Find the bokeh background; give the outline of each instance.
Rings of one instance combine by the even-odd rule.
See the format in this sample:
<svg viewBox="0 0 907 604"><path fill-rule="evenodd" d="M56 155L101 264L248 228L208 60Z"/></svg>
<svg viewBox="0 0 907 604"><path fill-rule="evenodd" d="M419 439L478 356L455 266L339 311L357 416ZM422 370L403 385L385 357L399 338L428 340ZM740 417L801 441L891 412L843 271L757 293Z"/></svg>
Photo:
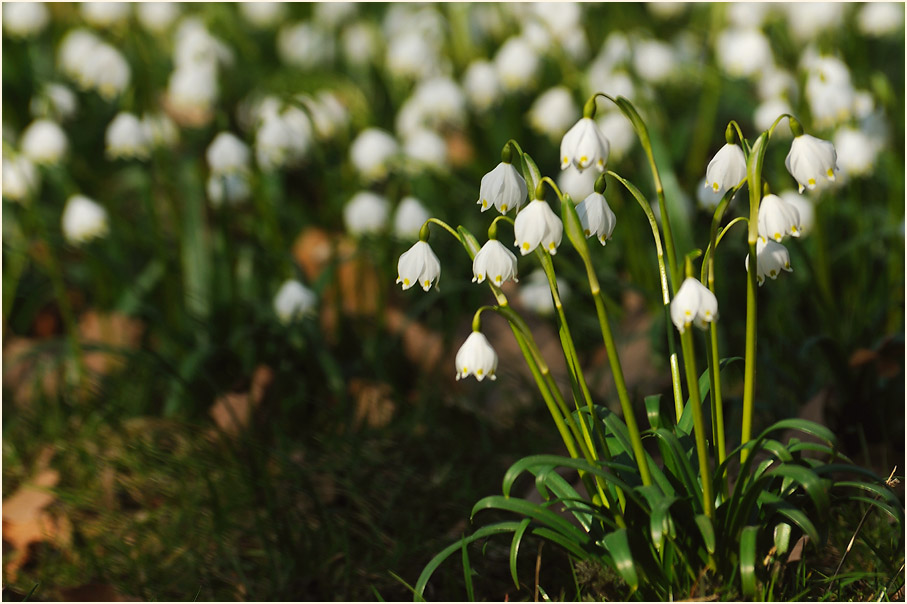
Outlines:
<svg viewBox="0 0 907 604"><path fill-rule="evenodd" d="M904 463L904 5L900 3L504 3L250 3L4 3L2 7L3 363L3 599L294 600L406 599L412 596L395 574L411 584L432 555L469 529L468 513L474 500L498 491L503 471L520 456L558 450L557 437L507 326L488 315L484 329L500 356L497 382L454 381L453 359L477 307L492 300L487 288L472 283L468 256L439 228L430 240L442 263L442 279L428 292L394 286L397 262L429 215L470 229L482 241L492 217L476 205L481 177L499 163L502 145L513 137L576 200L591 192L595 175L559 170L558 145L592 92L631 98L650 127L680 254L706 245L714 200L703 186L705 168L733 119L751 141L785 111L796 115L809 133L836 144L839 171L835 183L799 195L784 165L791 135L785 121L775 131L764 168L769 187L799 208L804 234L787 243L793 270L759 288L757 425L800 415L834 429L847 453L884 477ZM644 216L633 200L611 185L606 195L618 219L612 242L594 251L633 400L670 389L654 249ZM586 372L598 402L611 405L612 385L582 267L566 246L555 260ZM742 229L722 242L716 265L723 357L743 353L746 244ZM520 282L504 289L529 320L558 378L564 378L549 294L530 257L520 260ZM609 166L654 199L651 176L631 126L602 100L596 118L612 144ZM505 550L489 548L475 585L484 599L527 599L509 583ZM459 569L454 565L434 578L428 597L461 600ZM729 367L726 397L728 426L739 425L742 367ZM542 571L555 587L570 577L569 566L550 549ZM745 190L730 207L728 219L747 212Z"/></svg>

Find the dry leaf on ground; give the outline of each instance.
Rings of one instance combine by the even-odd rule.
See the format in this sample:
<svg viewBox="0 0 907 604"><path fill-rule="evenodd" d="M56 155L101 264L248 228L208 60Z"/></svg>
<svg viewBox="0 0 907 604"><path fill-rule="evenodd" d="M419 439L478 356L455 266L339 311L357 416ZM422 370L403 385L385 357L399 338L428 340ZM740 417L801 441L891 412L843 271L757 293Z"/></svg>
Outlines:
<svg viewBox="0 0 907 604"><path fill-rule="evenodd" d="M254 370L249 391L242 393L229 393L218 397L209 411L210 415L220 430L230 436L236 436L249 425L253 412L260 404L264 398L265 391L273 380L274 376L273 370L264 365L260 365Z"/></svg>
<svg viewBox="0 0 907 604"><path fill-rule="evenodd" d="M350 381L349 388L349 393L353 397L355 406L354 417L354 422L357 428L364 424L371 428L381 428L387 425L392 418L395 410L395 404L392 398L392 390L388 384L371 382L357 378Z"/></svg>
<svg viewBox="0 0 907 604"><path fill-rule="evenodd" d="M79 336L84 348L83 361L87 370L100 375L105 375L126 364L122 351L138 349L145 326L142 322L122 314L104 314L91 310L84 313L79 320ZM92 347L99 347L103 350L87 350Z"/></svg>

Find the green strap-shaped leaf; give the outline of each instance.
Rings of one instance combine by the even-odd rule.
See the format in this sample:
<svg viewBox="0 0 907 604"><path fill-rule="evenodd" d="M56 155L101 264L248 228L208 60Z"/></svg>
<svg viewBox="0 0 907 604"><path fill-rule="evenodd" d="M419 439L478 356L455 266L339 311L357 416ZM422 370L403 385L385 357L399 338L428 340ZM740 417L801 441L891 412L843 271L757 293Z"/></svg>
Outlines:
<svg viewBox="0 0 907 604"><path fill-rule="evenodd" d="M649 424L653 430L664 428L661 412L661 394L656 394L645 397L645 403Z"/></svg>
<svg viewBox="0 0 907 604"><path fill-rule="evenodd" d="M552 468L538 474L536 484L538 489L540 479L543 487L553 493L561 502L570 501L576 504L569 508L575 517L580 523L584 530L588 532L591 528L591 513L593 510L572 486Z"/></svg>
<svg viewBox="0 0 907 604"><path fill-rule="evenodd" d="M740 548L739 567L741 579L741 587L745 598L754 599L756 595L756 574L755 576L757 538L759 527L753 526L748 526L743 529L740 540Z"/></svg>
<svg viewBox="0 0 907 604"><path fill-rule="evenodd" d="M462 226L458 226L457 231L460 235L464 246L467 250L472 260L475 256L481 248L480 244L473 234L464 227Z"/></svg>
<svg viewBox="0 0 907 604"><path fill-rule="evenodd" d="M780 476L791 479L800 485L813 502L820 517L823 518L827 516L830 511L830 501L828 492L826 482L810 469L801 466L786 464L769 470L765 476Z"/></svg>
<svg viewBox="0 0 907 604"><path fill-rule="evenodd" d="M774 544L777 554L780 555L787 553L789 546L792 529L791 525L785 522L781 522L775 527L774 534Z"/></svg>
<svg viewBox="0 0 907 604"><path fill-rule="evenodd" d="M684 434L688 435L692 433L693 427L693 418L692 409L690 405L691 400L687 398L681 418L677 424L677 429ZM709 377L709 371L707 368L700 376L698 381L700 396L700 405L704 402L706 397L710 391L711 383ZM728 357L719 361L719 371L723 371L730 364L743 360L743 357Z"/></svg>
<svg viewBox="0 0 907 604"><path fill-rule="evenodd" d="M520 499L497 496L489 496L480 500L474 506L471 514L472 518L480 511L488 509L495 509L512 512L523 516L532 518L569 538L574 542L582 547L588 546L590 542L589 535L566 519L543 506Z"/></svg>
<svg viewBox="0 0 907 604"><path fill-rule="evenodd" d="M585 233L572 200L567 197L561 204L561 214L565 232L568 239L579 254L581 258L588 261L590 257L588 245Z"/></svg>
<svg viewBox="0 0 907 604"><path fill-rule="evenodd" d="M689 457L676 435L672 431L665 429L660 429L652 432L658 439L666 445L662 450L666 467L682 482L686 490L685 495L691 497L693 505L702 512L701 490L696 474Z"/></svg>
<svg viewBox="0 0 907 604"><path fill-rule="evenodd" d="M710 554L714 554L716 550L716 540L714 527L710 518L704 514L697 514L695 517L695 521L700 531L706 549Z"/></svg>
<svg viewBox="0 0 907 604"><path fill-rule="evenodd" d="M603 541L614 562L617 571L634 592L638 589L639 584L632 554L630 548L626 529L620 529L606 535Z"/></svg>
<svg viewBox="0 0 907 604"><path fill-rule="evenodd" d="M462 559L465 585L467 596L467 600L471 602L475 601L473 587L471 567L466 542L461 540Z"/></svg>
<svg viewBox="0 0 907 604"><path fill-rule="evenodd" d="M814 524L802 510L770 491L763 491L759 498L759 502L767 510L776 512L789 520L799 527L814 543L820 542L819 534Z"/></svg>
<svg viewBox="0 0 907 604"><path fill-rule="evenodd" d="M771 433L778 430L787 430L791 429L815 436L823 440L832 447L836 447L837 440L833 433L827 428L817 423L802 419L796 418L781 420L767 428L761 433L757 440L761 440Z"/></svg>
<svg viewBox="0 0 907 604"><path fill-rule="evenodd" d="M661 552L664 545L665 537L670 531L670 508L678 499L675 497L662 497L653 505L650 517L650 532L653 543L658 551Z"/></svg>
<svg viewBox="0 0 907 604"><path fill-rule="evenodd" d="M531 200L541 179L541 174L536 164L528 153L521 154L523 176L527 184L528 191Z"/></svg>

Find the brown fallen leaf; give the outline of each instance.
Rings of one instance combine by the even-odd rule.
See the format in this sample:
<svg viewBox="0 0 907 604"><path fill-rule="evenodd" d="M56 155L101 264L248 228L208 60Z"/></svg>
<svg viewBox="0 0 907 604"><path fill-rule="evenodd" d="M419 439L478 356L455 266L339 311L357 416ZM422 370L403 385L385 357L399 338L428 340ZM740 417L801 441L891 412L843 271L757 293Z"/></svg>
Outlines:
<svg viewBox="0 0 907 604"><path fill-rule="evenodd" d="M392 391L389 385L356 378L350 381L348 391L353 398L355 406L354 417L354 425L358 428L364 424L371 428L380 428L386 426L392 418L396 407L392 397Z"/></svg>
<svg viewBox="0 0 907 604"><path fill-rule="evenodd" d="M90 309L79 318L79 336L83 346L83 362L88 371L101 375L106 375L125 365L125 358L121 351L138 349L145 326L141 321L122 314L103 314ZM111 349L109 350L87 350L94 346Z"/></svg>
<svg viewBox="0 0 907 604"><path fill-rule="evenodd" d="M317 227L307 227L299 234L294 242L292 251L294 258L302 269L310 283L317 279L328 265L334 254L334 238L324 230Z"/></svg>
<svg viewBox="0 0 907 604"><path fill-rule="evenodd" d="M59 591L64 601L82 602L135 602L142 601L141 599L128 597L121 594L114 586L103 584L87 584L82 586L60 589Z"/></svg>
<svg viewBox="0 0 907 604"><path fill-rule="evenodd" d="M273 370L264 365L259 365L253 372L249 391L242 393L228 393L217 398L208 413L222 432L230 436L236 436L249 425L253 412L262 402L267 388L273 380L274 376Z"/></svg>
<svg viewBox="0 0 907 604"><path fill-rule="evenodd" d="M12 400L19 406L28 406L37 396L52 396L57 390L62 381L63 364L61 359L50 352L40 350L40 340L14 336L8 338L3 348L3 385L12 390Z"/></svg>
<svg viewBox="0 0 907 604"><path fill-rule="evenodd" d="M385 319L388 330L394 334L401 334L404 352L407 359L417 365L424 371L432 371L437 367L444 353L443 339L440 334L409 318L399 309L392 307L388 307L385 312Z"/></svg>

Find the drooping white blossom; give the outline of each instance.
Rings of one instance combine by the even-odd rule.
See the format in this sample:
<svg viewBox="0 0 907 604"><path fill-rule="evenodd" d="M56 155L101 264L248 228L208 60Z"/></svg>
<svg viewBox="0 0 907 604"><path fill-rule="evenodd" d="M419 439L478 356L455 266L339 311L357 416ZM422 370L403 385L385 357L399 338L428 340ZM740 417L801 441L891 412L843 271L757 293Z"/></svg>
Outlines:
<svg viewBox="0 0 907 604"><path fill-rule="evenodd" d="M62 215L62 231L65 238L69 243L76 245L85 243L93 239L106 235L108 231L108 219L106 210L98 203L82 195L73 195L66 202Z"/></svg>
<svg viewBox="0 0 907 604"><path fill-rule="evenodd" d="M599 172L603 172L606 166L610 150L610 143L592 118L583 117L567 131L561 142L560 148L561 170L565 169L572 164L577 170L582 171L592 166Z"/></svg>
<svg viewBox="0 0 907 604"><path fill-rule="evenodd" d="M534 86L540 66L540 60L538 54L528 42L522 37L511 37L499 48L494 59L495 68L503 88L508 92L524 91Z"/></svg>
<svg viewBox="0 0 907 604"><path fill-rule="evenodd" d="M210 170L214 173L221 174L235 172L244 172L248 170L250 159L250 150L247 144L230 132L221 132L215 137L206 150L206 157Z"/></svg>
<svg viewBox="0 0 907 604"><path fill-rule="evenodd" d="M785 236L800 237L800 216L797 208L792 206L777 195L770 194L764 196L760 202L758 214L758 230L759 236L765 239L772 239L780 243Z"/></svg>
<svg viewBox="0 0 907 604"><path fill-rule="evenodd" d="M380 180L387 175L392 160L400 151L399 145L392 135L380 128L367 128L358 134L350 146L350 160L359 173L367 180Z"/></svg>
<svg viewBox="0 0 907 604"><path fill-rule="evenodd" d="M106 152L111 159L128 159L132 158L147 159L150 153L151 143L148 137L147 131L137 116L127 112L119 112L108 126L105 134Z"/></svg>
<svg viewBox="0 0 907 604"><path fill-rule="evenodd" d="M407 196L402 199L396 209L394 214L393 221L394 234L399 238L404 239L413 239L417 237L422 227L430 217L430 213L418 199L412 196Z"/></svg>
<svg viewBox="0 0 907 604"><path fill-rule="evenodd" d="M498 74L493 63L485 60L477 59L472 62L466 70L463 76L463 88L470 105L479 112L485 112L498 103L502 95L502 87Z"/></svg>
<svg viewBox="0 0 907 604"><path fill-rule="evenodd" d="M8 2L3 4L3 28L8 36L24 38L40 33L46 26L50 19L50 14L45 4L38 2Z"/></svg>
<svg viewBox="0 0 907 604"><path fill-rule="evenodd" d="M835 146L830 142L805 134L795 137L785 161L786 168L799 184L799 193L803 192L804 188L815 189L818 179L824 178L834 183L837 157Z"/></svg>
<svg viewBox="0 0 907 604"><path fill-rule="evenodd" d="M22 153L35 164L55 164L60 162L66 154L69 146L67 137L62 128L55 122L45 119L39 119L30 123L23 132L20 143Z"/></svg>
<svg viewBox="0 0 907 604"><path fill-rule="evenodd" d="M792 272L790 261L789 253L785 246L773 240L765 240L759 237L756 242L757 266L757 280L760 287L765 281L765 277L768 276L774 280L783 271ZM745 260L745 267L749 270L750 265L748 253Z"/></svg>
<svg viewBox="0 0 907 604"><path fill-rule="evenodd" d="M514 244L524 256L535 250L539 245L551 255L555 255L562 239L563 231L563 224L558 216L553 212L548 204L543 200L536 199L530 202L516 217L514 226L515 238Z"/></svg>
<svg viewBox="0 0 907 604"><path fill-rule="evenodd" d="M528 191L525 180L516 168L510 163L501 162L492 170L483 176L480 186L479 198L477 202L483 212L493 206L502 214L506 215L508 211L513 210L518 211L527 198Z"/></svg>
<svg viewBox="0 0 907 604"><path fill-rule="evenodd" d="M377 233L381 231L386 227L390 210L390 203L385 197L370 191L359 191L346 204L343 211L344 224L348 233L355 236Z"/></svg>
<svg viewBox="0 0 907 604"><path fill-rule="evenodd" d="M20 202L25 201L38 190L40 183L39 172L33 163L24 155L18 155L12 156L4 153L2 161L2 183L2 196L10 200Z"/></svg>
<svg viewBox="0 0 907 604"><path fill-rule="evenodd" d="M727 142L715 155L709 163L706 172L706 186L711 188L713 192L723 194L728 190L738 185L746 176L746 162L743 151L739 145Z"/></svg>
<svg viewBox="0 0 907 604"><path fill-rule="evenodd" d="M681 334L692 324L703 329L710 323L718 319L718 306L717 299L713 293L695 278L687 277L681 285L670 304L670 313L672 321Z"/></svg>
<svg viewBox="0 0 907 604"><path fill-rule="evenodd" d="M569 90L563 86L555 86L542 93L535 101L527 114L530 125L538 132L556 140L564 135L569 128L574 124L579 116L580 112Z"/></svg>
<svg viewBox="0 0 907 604"><path fill-rule="evenodd" d="M310 313L315 309L317 302L317 296L313 291L295 279L289 279L283 283L275 296L273 304L275 313L283 324L288 324Z"/></svg>
<svg viewBox="0 0 907 604"><path fill-rule="evenodd" d="M596 236L603 247L610 238L616 225L616 216L608 204L603 194L594 191L575 207L586 237Z"/></svg>
<svg viewBox="0 0 907 604"><path fill-rule="evenodd" d="M517 257L508 249L496 239L489 239L476 254L473 261L473 282L482 283L486 278L499 287L509 278L518 283L518 266Z"/></svg>
<svg viewBox="0 0 907 604"><path fill-rule="evenodd" d="M426 293L439 279L441 268L439 260L427 242L418 240L411 248L400 256L397 267L398 275L396 283L402 284L402 289L406 290L416 284L420 285Z"/></svg>
<svg viewBox="0 0 907 604"><path fill-rule="evenodd" d="M497 355L485 336L481 332L473 331L460 348L456 356L456 379L459 380L473 374L479 382L487 377L491 380L495 380L498 361Z"/></svg>

